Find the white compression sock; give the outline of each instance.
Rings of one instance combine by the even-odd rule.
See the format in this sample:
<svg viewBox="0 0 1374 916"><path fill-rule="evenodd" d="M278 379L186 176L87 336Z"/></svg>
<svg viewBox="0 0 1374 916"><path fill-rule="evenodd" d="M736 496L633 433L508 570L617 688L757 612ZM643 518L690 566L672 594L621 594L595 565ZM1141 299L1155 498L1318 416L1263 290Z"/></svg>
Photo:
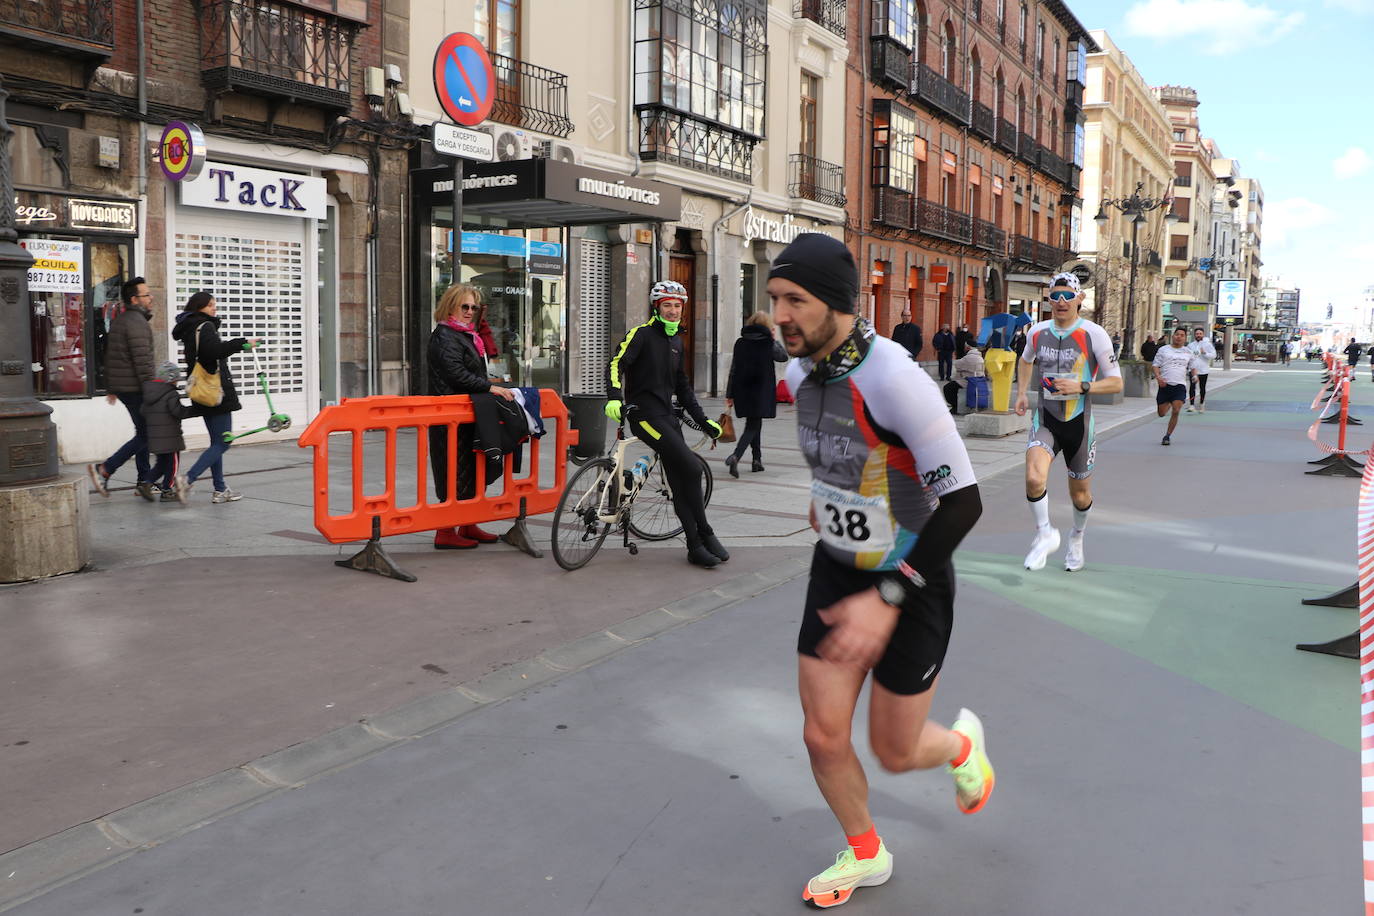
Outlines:
<svg viewBox="0 0 1374 916"><path fill-rule="evenodd" d="M1085 529L1088 516L1088 512L1091 508L1091 502L1088 507L1081 510L1074 506L1073 513L1074 527L1073 534L1077 535L1081 535Z"/></svg>
<svg viewBox="0 0 1374 916"><path fill-rule="evenodd" d="M1037 527L1042 530L1046 530L1050 529L1048 495L1046 490L1039 499L1028 499Z"/></svg>

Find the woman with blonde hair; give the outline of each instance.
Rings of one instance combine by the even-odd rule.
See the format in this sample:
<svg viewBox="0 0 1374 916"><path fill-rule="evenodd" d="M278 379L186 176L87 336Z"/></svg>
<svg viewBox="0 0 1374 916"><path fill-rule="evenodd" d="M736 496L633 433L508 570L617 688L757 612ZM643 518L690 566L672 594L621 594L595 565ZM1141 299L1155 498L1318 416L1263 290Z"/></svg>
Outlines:
<svg viewBox="0 0 1374 916"><path fill-rule="evenodd" d="M775 362L786 362L787 356L780 343L773 337L774 321L766 311L756 311L746 321L739 338L734 344L732 361L726 389L726 406L734 410L738 417L745 419L745 429L738 439L734 452L723 461L733 477L739 478L737 466L746 449L752 449L752 472L764 471L761 459L761 433L763 419L776 417L776 393Z"/></svg>
<svg viewBox="0 0 1374 916"><path fill-rule="evenodd" d="M492 384L488 376L485 346L477 326L482 306L479 288L465 284L454 284L443 293L434 311L435 326L428 343L428 394L440 396L487 393L512 401L514 395L509 389ZM471 423L458 426L457 447L456 500L470 499L474 494L476 479L475 429ZM441 503L448 499L448 426L441 425L428 427L429 449L436 496ZM499 538L473 525L436 530L434 545L436 549L472 549L483 543L495 542Z"/></svg>

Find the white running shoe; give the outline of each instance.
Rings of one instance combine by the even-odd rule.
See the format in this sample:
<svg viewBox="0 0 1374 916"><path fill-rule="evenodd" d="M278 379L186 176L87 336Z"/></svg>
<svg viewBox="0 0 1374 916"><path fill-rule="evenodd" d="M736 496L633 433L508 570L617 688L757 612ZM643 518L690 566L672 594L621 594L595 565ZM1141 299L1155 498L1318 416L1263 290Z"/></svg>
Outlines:
<svg viewBox="0 0 1374 916"><path fill-rule="evenodd" d="M1085 564L1083 545L1083 533L1070 533L1064 561L1066 571L1077 571L1082 569Z"/></svg>
<svg viewBox="0 0 1374 916"><path fill-rule="evenodd" d="M1198 412L1203 413L1207 412L1206 411L1205 404L1203 404L1198 406Z"/></svg>
<svg viewBox="0 0 1374 916"><path fill-rule="evenodd" d="M1039 570L1045 566L1048 556L1058 548L1061 542L1060 534L1056 528L1045 530L1038 529L1030 551L1025 558L1024 565L1027 570Z"/></svg>
<svg viewBox="0 0 1374 916"><path fill-rule="evenodd" d="M1191 403L1185 407L1185 411L1190 413L1195 412L1195 408Z"/></svg>

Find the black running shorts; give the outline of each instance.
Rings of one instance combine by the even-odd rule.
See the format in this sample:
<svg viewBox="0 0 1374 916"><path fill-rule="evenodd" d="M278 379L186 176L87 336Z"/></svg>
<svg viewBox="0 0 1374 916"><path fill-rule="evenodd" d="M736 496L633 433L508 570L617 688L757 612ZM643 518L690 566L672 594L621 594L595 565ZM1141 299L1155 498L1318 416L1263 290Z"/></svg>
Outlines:
<svg viewBox="0 0 1374 916"><path fill-rule="evenodd" d="M891 692L901 695L916 695L930 689L941 669L951 633L954 597L954 571L951 563L938 577L933 577L904 605L886 650L873 670L875 680ZM843 598L874 586L880 577L890 574L855 569L833 560L818 542L814 551L804 612L798 639L798 653L818 658L817 647L832 629L820 619L817 610L834 604Z"/></svg>
<svg viewBox="0 0 1374 916"><path fill-rule="evenodd" d="M1156 396L1157 405L1175 402L1181 402L1187 400L1187 386L1181 383L1179 384L1160 386Z"/></svg>

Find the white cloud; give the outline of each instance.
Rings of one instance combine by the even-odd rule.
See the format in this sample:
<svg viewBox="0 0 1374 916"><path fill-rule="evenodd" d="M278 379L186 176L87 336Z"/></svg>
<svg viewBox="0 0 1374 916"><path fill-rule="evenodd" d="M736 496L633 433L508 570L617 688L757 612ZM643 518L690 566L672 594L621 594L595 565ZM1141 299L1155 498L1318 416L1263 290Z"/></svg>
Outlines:
<svg viewBox="0 0 1374 916"><path fill-rule="evenodd" d="M1265 163L1278 163L1280 158L1264 149L1256 149L1253 155L1254 161Z"/></svg>
<svg viewBox="0 0 1374 916"><path fill-rule="evenodd" d="M1369 154L1362 148L1352 146L1333 161L1333 172L1336 178L1344 180L1356 177L1369 170L1374 163Z"/></svg>
<svg viewBox="0 0 1374 916"><path fill-rule="evenodd" d="M1374 13L1374 0L1324 0L1324 7L1339 9L1360 14Z"/></svg>
<svg viewBox="0 0 1374 916"><path fill-rule="evenodd" d="M1303 22L1305 17L1301 12L1283 13L1262 4L1251 4L1243 0L1142 0L1127 11L1125 18L1126 31L1130 34L1165 40L1191 36L1202 40L1204 53L1223 55L1253 49L1274 42ZM1343 2L1364 2L1364 0L1343 0Z"/></svg>
<svg viewBox="0 0 1374 916"><path fill-rule="evenodd" d="M1335 221L1338 214L1329 207L1306 198L1289 198L1265 203L1263 220L1263 248L1272 250L1284 248L1299 240L1304 233Z"/></svg>

